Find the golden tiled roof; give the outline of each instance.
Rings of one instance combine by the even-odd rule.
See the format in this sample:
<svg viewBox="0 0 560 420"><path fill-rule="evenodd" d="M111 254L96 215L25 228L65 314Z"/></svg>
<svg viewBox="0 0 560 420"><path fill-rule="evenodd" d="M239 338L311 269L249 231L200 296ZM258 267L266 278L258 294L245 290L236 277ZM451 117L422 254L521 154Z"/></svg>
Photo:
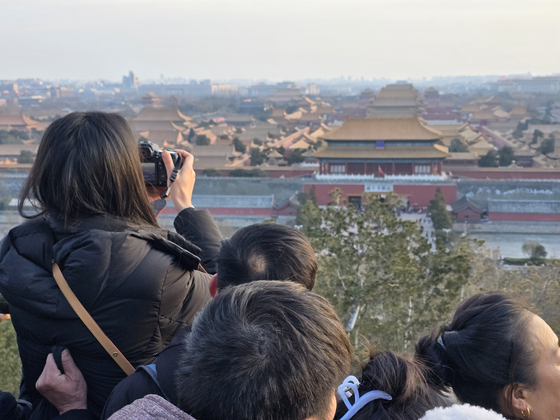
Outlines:
<svg viewBox="0 0 560 420"><path fill-rule="evenodd" d="M398 140L437 140L443 137L441 132L421 124L418 118L390 118L368 119L346 119L340 128L333 131L322 136L324 140L359 141Z"/></svg>
<svg viewBox="0 0 560 420"><path fill-rule="evenodd" d="M182 114L177 108L143 108L141 112L138 116L133 119L133 121L189 121L192 119Z"/></svg>

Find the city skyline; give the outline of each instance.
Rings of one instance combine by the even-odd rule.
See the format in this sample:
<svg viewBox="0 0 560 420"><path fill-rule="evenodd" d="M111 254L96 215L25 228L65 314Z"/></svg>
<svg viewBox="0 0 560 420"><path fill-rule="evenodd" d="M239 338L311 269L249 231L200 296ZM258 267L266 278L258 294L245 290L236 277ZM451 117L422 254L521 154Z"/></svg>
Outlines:
<svg viewBox="0 0 560 420"><path fill-rule="evenodd" d="M560 12L560 3L553 0L538 0L530 3L522 0L473 0L465 4L440 0L384 0L370 1L356 0L321 2L315 0L282 2L243 0L234 3L218 0L180 2L175 1L87 0L77 3L66 0L40 1L36 0L0 1L0 10L5 22L0 34L9 38L4 52L7 65L0 68L0 79L35 77L46 79L96 80L101 79L117 81L132 68L141 80L158 80L161 76L221 80L244 79L280 81L287 80L347 78L358 79L418 79L436 76L469 76L521 74L546 75L560 72L560 61L554 51L560 50L560 27L555 21Z"/></svg>

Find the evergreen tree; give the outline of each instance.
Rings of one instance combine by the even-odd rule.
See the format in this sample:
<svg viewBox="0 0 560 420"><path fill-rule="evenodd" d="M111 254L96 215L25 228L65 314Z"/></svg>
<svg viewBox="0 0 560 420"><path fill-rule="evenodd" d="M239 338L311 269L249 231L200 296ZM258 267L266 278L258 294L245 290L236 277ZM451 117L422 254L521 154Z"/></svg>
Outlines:
<svg viewBox="0 0 560 420"><path fill-rule="evenodd" d="M487 154L479 159L478 163L480 167L498 167L497 156L498 158L496 151L492 150L490 150Z"/></svg>
<svg viewBox="0 0 560 420"><path fill-rule="evenodd" d="M265 160L266 156L261 150L257 148L252 148L251 151L250 156L251 166L257 166L263 164Z"/></svg>
<svg viewBox="0 0 560 420"><path fill-rule="evenodd" d="M457 138L456 138L451 141L449 149L449 152L454 153L463 153L468 152L468 149L467 145Z"/></svg>
<svg viewBox="0 0 560 420"><path fill-rule="evenodd" d="M303 233L308 236L318 256L319 269L315 291L328 299L333 305L346 328L355 347L359 347L359 338L363 336L383 349L412 352L419 333L431 328L449 317L459 302L462 288L468 283L474 251L472 244L466 237L448 249L439 240L434 253L416 222L399 219L395 216L396 196L388 196L384 203L373 197L363 196L363 211L359 212L354 206L318 208L310 199L306 201L302 209Z"/></svg>
<svg viewBox="0 0 560 420"><path fill-rule="evenodd" d="M500 166L504 167L509 166L513 163L514 155L514 149L509 146L504 146L499 152L499 166Z"/></svg>
<svg viewBox="0 0 560 420"><path fill-rule="evenodd" d="M245 153L247 149L246 147L241 141L238 137L234 137L233 142L234 148L237 152L244 153Z"/></svg>
<svg viewBox="0 0 560 420"><path fill-rule="evenodd" d="M211 142L209 138L205 135L204 134L200 135L197 135L196 138L196 145L203 146L207 146L211 144Z"/></svg>
<svg viewBox="0 0 560 420"><path fill-rule="evenodd" d="M450 212L447 210L445 201L442 193L440 188L437 188L435 194L434 199L431 200L428 208L428 212L430 213L434 228L436 231L440 231L443 229L452 229L452 218Z"/></svg>

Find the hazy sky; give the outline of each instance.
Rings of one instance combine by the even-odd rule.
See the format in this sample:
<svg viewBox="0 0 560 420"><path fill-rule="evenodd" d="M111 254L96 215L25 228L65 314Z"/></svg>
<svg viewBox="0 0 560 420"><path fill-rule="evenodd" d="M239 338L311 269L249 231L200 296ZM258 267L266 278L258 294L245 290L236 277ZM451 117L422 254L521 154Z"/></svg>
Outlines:
<svg viewBox="0 0 560 420"><path fill-rule="evenodd" d="M224 79L243 78L281 80L311 78L353 77L402 79L447 75L509 74L531 72L536 75L560 72L560 0L195 0L0 0L0 78L37 77L48 79L101 79L118 80L131 69L142 79L169 77Z"/></svg>

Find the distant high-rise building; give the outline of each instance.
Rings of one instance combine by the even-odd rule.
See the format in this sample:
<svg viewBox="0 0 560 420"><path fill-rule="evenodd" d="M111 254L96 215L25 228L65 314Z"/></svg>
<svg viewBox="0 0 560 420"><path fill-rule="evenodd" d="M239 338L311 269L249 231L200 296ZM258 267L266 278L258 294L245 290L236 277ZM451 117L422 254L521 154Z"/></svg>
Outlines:
<svg viewBox="0 0 560 420"><path fill-rule="evenodd" d="M136 90L140 84L140 81L132 71L130 71L128 76L123 76L122 81L123 89L126 90Z"/></svg>

